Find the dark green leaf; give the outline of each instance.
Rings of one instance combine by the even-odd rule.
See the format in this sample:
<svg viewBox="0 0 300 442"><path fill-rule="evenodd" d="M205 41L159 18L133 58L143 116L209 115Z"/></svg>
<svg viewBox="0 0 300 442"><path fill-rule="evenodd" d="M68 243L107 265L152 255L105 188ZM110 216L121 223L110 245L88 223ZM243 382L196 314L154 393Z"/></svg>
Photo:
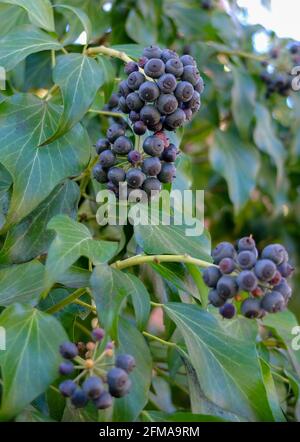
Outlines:
<svg viewBox="0 0 300 442"><path fill-rule="evenodd" d="M4 327L6 331L6 351L0 353L0 364L3 384L1 408L0 409L0 420L7 420L12 418L23 410L25 406L31 402L38 396L57 378L58 366L61 360L58 349L60 344L67 340L66 333L58 321L54 318L33 308L19 304L15 304L7 308L0 316L0 326Z"/></svg>
<svg viewBox="0 0 300 442"><path fill-rule="evenodd" d="M25 9L29 16L30 21L35 25L45 29L49 31L55 31L54 19L52 6L50 0L1 0L2 3L6 3L19 6Z"/></svg>
<svg viewBox="0 0 300 442"><path fill-rule="evenodd" d="M87 43L89 42L91 37L92 31L92 26L89 18L85 12L81 9L70 5L62 4L58 4L53 6L56 8L66 10L71 12L76 15L85 31L87 36Z"/></svg>
<svg viewBox="0 0 300 442"><path fill-rule="evenodd" d="M79 125L75 126L69 134L49 146L38 148L39 144L52 133L60 117L60 107L48 102L44 102L33 96L25 94L18 94L7 100L0 108L0 136L1 140L0 155L0 160L13 177L14 185L12 198L7 218L7 227L21 220L41 203L62 180L69 176L80 174L89 160L90 154L90 144L86 131Z"/></svg>
<svg viewBox="0 0 300 442"><path fill-rule="evenodd" d="M43 289L44 267L39 261L33 261L28 263L7 267L0 269L0 278L1 282L0 289L0 306L7 306L17 302L27 303L32 305L36 304Z"/></svg>
<svg viewBox="0 0 300 442"><path fill-rule="evenodd" d="M29 55L34 53L52 49L53 50L58 50L62 48L62 45L55 39L46 33L30 25L24 25L11 31L0 40L0 66L4 67L8 71L12 69Z"/></svg>
<svg viewBox="0 0 300 442"><path fill-rule="evenodd" d="M244 69L231 66L232 71L233 75L234 84L232 90L232 110L235 122L242 136L246 138L249 132L250 125L253 118L254 109L255 105L255 99L256 93L255 84L252 79L249 73Z"/></svg>

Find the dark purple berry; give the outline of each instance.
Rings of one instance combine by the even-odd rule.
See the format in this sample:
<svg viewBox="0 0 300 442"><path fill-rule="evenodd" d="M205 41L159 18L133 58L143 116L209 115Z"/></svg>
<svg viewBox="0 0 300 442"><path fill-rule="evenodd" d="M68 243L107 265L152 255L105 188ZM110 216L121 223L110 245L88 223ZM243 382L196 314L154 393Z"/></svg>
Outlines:
<svg viewBox="0 0 300 442"><path fill-rule="evenodd" d="M143 145L143 149L146 154L153 156L160 156L162 153L164 149L164 142L158 137L154 135L147 137L144 141Z"/></svg>
<svg viewBox="0 0 300 442"><path fill-rule="evenodd" d="M176 98L173 94L161 94L157 101L157 107L159 111L162 115L166 115L171 114L176 110L178 106L178 102Z"/></svg>
<svg viewBox="0 0 300 442"><path fill-rule="evenodd" d="M222 275L218 267L211 266L204 270L203 275L203 279L206 285L211 288L215 288L219 279L220 279Z"/></svg>
<svg viewBox="0 0 300 442"><path fill-rule="evenodd" d="M165 148L161 155L160 159L166 162L175 162L175 161L177 157L177 152L178 152L176 147L174 144L170 144L169 146Z"/></svg>
<svg viewBox="0 0 300 442"><path fill-rule="evenodd" d="M194 86L197 84L200 78L200 75L198 70L196 66L186 65L188 66L184 66L183 73L181 78L185 81L190 83Z"/></svg>
<svg viewBox="0 0 300 442"><path fill-rule="evenodd" d="M97 409L106 409L111 407L113 402L112 396L107 392L105 391L101 393L101 394L98 398L93 401L94 404Z"/></svg>
<svg viewBox="0 0 300 442"><path fill-rule="evenodd" d="M269 292L262 298L261 303L261 305L262 309L269 313L276 313L284 310L285 306L285 301L283 296L281 293L276 291L271 291L273 292Z"/></svg>
<svg viewBox="0 0 300 442"><path fill-rule="evenodd" d="M217 284L217 291L220 296L221 297L225 299L231 298L235 296L236 295L238 290L238 286L235 278L227 275L223 275L219 280Z"/></svg>
<svg viewBox="0 0 300 442"><path fill-rule="evenodd" d="M292 294L292 290L290 286L289 286L287 282L283 277L281 281L276 287L275 285L274 289L275 291L281 293L285 300L286 301L288 301L290 298Z"/></svg>
<svg viewBox="0 0 300 442"><path fill-rule="evenodd" d="M255 276L254 272L247 270L243 270L237 277L237 282L240 290L242 290L250 292L254 291L257 287L258 283L257 277Z"/></svg>
<svg viewBox="0 0 300 442"><path fill-rule="evenodd" d="M98 139L95 145L96 153L99 155L101 152L110 148L110 144L109 140L105 138L100 138L102 139Z"/></svg>
<svg viewBox="0 0 300 442"><path fill-rule="evenodd" d="M85 380L82 386L82 388L84 392L89 398L90 399L94 399L98 398L103 391L104 389L102 380L99 377L95 376L91 376Z"/></svg>
<svg viewBox="0 0 300 442"><path fill-rule="evenodd" d="M153 106L151 105L146 105L141 109L140 114L141 119L147 126L151 125L155 125L159 123L160 121L161 116L157 109Z"/></svg>
<svg viewBox="0 0 300 442"><path fill-rule="evenodd" d="M174 130L181 126L182 126L186 119L184 111L181 109L177 109L171 114L166 116L164 123L165 126Z"/></svg>
<svg viewBox="0 0 300 442"><path fill-rule="evenodd" d="M148 123L148 127L149 131L155 132L153 133L160 132L162 130L163 126L161 121L159 121L159 122L153 125L149 124Z"/></svg>
<svg viewBox="0 0 300 442"><path fill-rule="evenodd" d="M138 163L142 160L142 156L141 156L140 152L136 151L137 150L132 150L128 155L128 161L132 164L136 165Z"/></svg>
<svg viewBox="0 0 300 442"><path fill-rule="evenodd" d="M175 76L171 74L163 74L159 79L157 83L160 90L164 93L171 93L175 91L177 84L177 82Z"/></svg>
<svg viewBox="0 0 300 442"><path fill-rule="evenodd" d="M137 63L135 62L129 62L125 65L124 70L125 74L127 75L131 74L131 73L139 70L139 67Z"/></svg>
<svg viewBox="0 0 300 442"><path fill-rule="evenodd" d="M224 258L220 261L219 266L222 273L223 274L228 274L232 273L235 269L236 265L234 260L231 258Z"/></svg>
<svg viewBox="0 0 300 442"><path fill-rule="evenodd" d="M254 251L256 247L256 244L253 238L250 236L251 237L247 237L241 238L238 242L238 248L239 252L246 251Z"/></svg>
<svg viewBox="0 0 300 442"><path fill-rule="evenodd" d="M143 121L137 121L133 126L133 130L135 134L140 136L145 134L147 130L147 127Z"/></svg>
<svg viewBox="0 0 300 442"><path fill-rule="evenodd" d="M130 119L132 123L134 123L138 121L140 121L140 114L138 112L134 111L130 111L129 115L129 119Z"/></svg>
<svg viewBox="0 0 300 442"><path fill-rule="evenodd" d="M194 86L195 91L196 91L200 94L202 94L204 91L205 86L204 81L200 75L200 78L196 84Z"/></svg>
<svg viewBox="0 0 300 442"><path fill-rule="evenodd" d="M126 98L128 94L132 92L132 91L128 85L127 81L126 80L122 80L119 84L119 93L125 98Z"/></svg>
<svg viewBox="0 0 300 442"><path fill-rule="evenodd" d="M160 58L163 51L157 46L153 45L143 49L143 56L149 59L156 58Z"/></svg>
<svg viewBox="0 0 300 442"><path fill-rule="evenodd" d="M240 267L240 268L244 270L253 268L257 261L256 256L253 252L246 250L241 252L240 252L237 257L237 261Z"/></svg>
<svg viewBox="0 0 300 442"><path fill-rule="evenodd" d="M226 319L231 319L235 316L236 312L236 310L233 304L227 303L224 306L220 307L219 312L222 317Z"/></svg>
<svg viewBox="0 0 300 442"><path fill-rule="evenodd" d="M180 77L183 73L183 65L179 58L172 58L167 61L165 65L165 69L166 73L168 73L172 74L176 77Z"/></svg>
<svg viewBox="0 0 300 442"><path fill-rule="evenodd" d="M110 369L107 374L107 380L109 388L110 393L113 396L119 397L120 396L116 396L116 393L123 390L126 385L129 378L127 372L121 368L115 367L111 369Z"/></svg>
<svg viewBox="0 0 300 442"><path fill-rule="evenodd" d="M111 168L110 168L107 175L109 180L110 181L114 184L117 185L125 180L125 172L122 168L118 167L113 167Z"/></svg>
<svg viewBox="0 0 300 442"><path fill-rule="evenodd" d="M136 92L131 92L126 98L126 104L131 111L135 111L139 112L144 105L144 103L140 98L139 94Z"/></svg>
<svg viewBox="0 0 300 442"><path fill-rule="evenodd" d="M70 361L65 361L61 363L59 367L59 373L62 375L67 375L71 374L74 370L74 366L72 362Z"/></svg>
<svg viewBox="0 0 300 442"><path fill-rule="evenodd" d="M135 358L131 355L127 354L121 354L117 356L115 366L124 370L128 373L130 373L135 368L136 364Z"/></svg>
<svg viewBox="0 0 300 442"><path fill-rule="evenodd" d="M111 150L106 150L102 152L99 157L99 163L100 163L102 167L107 168L111 167L115 164L116 160L116 158L114 154Z"/></svg>
<svg viewBox="0 0 300 442"><path fill-rule="evenodd" d="M276 286L277 285L281 282L282 277L281 273L277 270L275 274L275 275L270 282L270 285Z"/></svg>
<svg viewBox="0 0 300 442"><path fill-rule="evenodd" d="M262 260L258 260L255 266L255 273L258 278L259 279L263 281L268 281L272 280L275 275L276 271L276 266L273 261L272 261L268 259L260 259Z"/></svg>
<svg viewBox="0 0 300 442"><path fill-rule="evenodd" d="M126 174L126 180L129 186L134 189L139 188L141 187L145 179L145 175L144 174L140 169L136 168L131 168L133 169L129 169Z"/></svg>
<svg viewBox="0 0 300 442"><path fill-rule="evenodd" d="M283 262L278 266L278 270L282 276L282 277L287 278L293 273L294 269L288 262Z"/></svg>
<svg viewBox="0 0 300 442"><path fill-rule="evenodd" d="M191 99L194 93L194 89L192 85L188 82L184 81L182 81L178 83L174 93L175 93L176 98L180 101L187 102Z"/></svg>
<svg viewBox="0 0 300 442"><path fill-rule="evenodd" d="M145 64L148 62L148 58L144 56L142 56L138 61L138 63L139 67L144 68Z"/></svg>
<svg viewBox="0 0 300 442"><path fill-rule="evenodd" d="M94 179L100 183L106 183L108 179L107 178L107 172L103 169L102 165L98 163L98 164L95 165L93 169L93 175Z"/></svg>
<svg viewBox="0 0 300 442"><path fill-rule="evenodd" d="M196 63L194 59L191 55L186 54L186 55L181 56L180 59L184 67L185 66L189 65L193 66L196 66Z"/></svg>
<svg viewBox="0 0 300 442"><path fill-rule="evenodd" d="M228 242L220 242L215 248L212 252L212 256L214 260L215 264L219 264L220 261L224 258L234 258L236 253L234 248L232 244Z"/></svg>
<svg viewBox="0 0 300 442"><path fill-rule="evenodd" d="M107 132L107 136L108 140L112 143L119 137L125 134L125 130L124 127L119 124L115 123L108 128Z"/></svg>
<svg viewBox="0 0 300 442"><path fill-rule="evenodd" d="M132 149L133 151L133 145L131 141L128 137L124 136L120 136L122 137L117 138L114 143L112 149L113 152L117 154L122 155L128 154Z"/></svg>
<svg viewBox="0 0 300 442"><path fill-rule="evenodd" d="M252 298L248 298L242 302L241 311L242 315L249 319L254 319L260 317L261 313L261 309L260 300Z"/></svg>
<svg viewBox="0 0 300 442"><path fill-rule="evenodd" d="M70 397L74 392L75 391L77 386L76 386L75 382L69 379L64 381L59 385L59 389L62 395L66 397Z"/></svg>
<svg viewBox="0 0 300 442"><path fill-rule="evenodd" d="M113 93L110 98L108 102L108 106L109 110L111 110L117 107L118 105L120 96L118 94L114 93Z"/></svg>
<svg viewBox="0 0 300 442"><path fill-rule="evenodd" d="M156 58L151 58L146 64L144 68L144 71L146 75L152 78L158 78L165 73L165 66L164 62L160 59Z"/></svg>
<svg viewBox="0 0 300 442"><path fill-rule="evenodd" d="M267 259L271 260L277 265L279 265L285 260L286 252L285 248L282 245L278 244L273 244L264 248L261 255L263 259Z"/></svg>
<svg viewBox="0 0 300 442"><path fill-rule="evenodd" d="M105 335L105 330L101 328L98 327L93 329L92 334L93 339L98 342L102 341Z"/></svg>
<svg viewBox="0 0 300 442"><path fill-rule="evenodd" d="M177 53L175 51L168 49L164 49L161 54L160 57L165 63L169 60L173 58L179 58Z"/></svg>
<svg viewBox="0 0 300 442"><path fill-rule="evenodd" d="M224 298L223 298L218 294L217 290L214 289L210 291L208 295L208 299L209 303L215 307L220 307L224 305L225 303L226 302Z"/></svg>
<svg viewBox="0 0 300 442"><path fill-rule="evenodd" d="M146 192L148 196L152 196L152 191L153 192L154 192L153 194L156 195L156 193L161 191L161 183L157 178L153 177L149 177L148 179L147 177L143 184L142 189Z"/></svg>
<svg viewBox="0 0 300 442"><path fill-rule="evenodd" d="M72 405L76 408L84 408L85 406L88 402L88 398L86 394L82 389L78 388L74 391L74 392L71 397L71 401Z"/></svg>
<svg viewBox="0 0 300 442"><path fill-rule="evenodd" d="M194 91L192 97L189 101L185 103L185 107L188 108L189 108L193 111L198 111L201 105L201 102L200 95L198 92Z"/></svg>
<svg viewBox="0 0 300 442"><path fill-rule="evenodd" d="M146 102L152 102L156 100L159 96L160 91L156 83L149 81L145 81L140 87L138 92L141 99Z"/></svg>
<svg viewBox="0 0 300 442"><path fill-rule="evenodd" d="M118 107L120 111L127 114L130 113L130 109L128 107L126 103L126 98L122 96L121 96L119 100L119 103Z"/></svg>
<svg viewBox="0 0 300 442"><path fill-rule="evenodd" d="M161 164L160 160L156 157L150 157L145 159L142 166L142 170L146 175L151 176L156 176L160 173L161 169Z"/></svg>
<svg viewBox="0 0 300 442"><path fill-rule="evenodd" d="M129 88L133 90L138 90L141 85L145 80L145 78L143 74L139 72L133 72L128 76L127 83Z"/></svg>
<svg viewBox="0 0 300 442"><path fill-rule="evenodd" d="M176 177L176 168L173 163L163 163L161 169L160 173L158 175L158 179L163 183L169 183L173 182Z"/></svg>
<svg viewBox="0 0 300 442"><path fill-rule="evenodd" d="M64 343L60 345L59 350L62 357L66 359L71 359L75 358L78 354L78 349L76 345L74 343L70 342L64 342Z"/></svg>

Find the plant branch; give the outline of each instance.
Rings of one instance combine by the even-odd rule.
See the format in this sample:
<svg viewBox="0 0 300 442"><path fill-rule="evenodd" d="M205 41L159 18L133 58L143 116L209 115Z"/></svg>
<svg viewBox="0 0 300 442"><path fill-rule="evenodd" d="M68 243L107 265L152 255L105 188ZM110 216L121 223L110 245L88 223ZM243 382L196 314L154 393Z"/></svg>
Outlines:
<svg viewBox="0 0 300 442"><path fill-rule="evenodd" d="M101 110L90 109L89 112L94 113L101 115L114 117L121 118L125 118L125 114L124 114L120 112L105 111Z"/></svg>
<svg viewBox="0 0 300 442"><path fill-rule="evenodd" d="M121 60L125 63L127 63L133 61L125 52L120 51L101 45L102 46L88 48L85 52L88 55L96 55L101 54L120 59Z"/></svg>
<svg viewBox="0 0 300 442"><path fill-rule="evenodd" d="M174 347L176 346L176 343L166 341L156 336L150 334L150 333L143 331L143 335L164 345Z"/></svg>
<svg viewBox="0 0 300 442"><path fill-rule="evenodd" d="M112 267L121 270L133 266L139 265L147 263L154 263L158 264L166 262L172 262L192 264L196 265L202 268L206 268L214 265L212 263L192 257L188 255L137 255L124 260L120 260L115 262L116 263L111 264Z"/></svg>
<svg viewBox="0 0 300 442"><path fill-rule="evenodd" d="M78 289L68 296L58 303L46 310L46 313L51 314L55 313L60 310L62 309L69 304L73 302L83 295L86 291L86 289L85 288L82 288Z"/></svg>

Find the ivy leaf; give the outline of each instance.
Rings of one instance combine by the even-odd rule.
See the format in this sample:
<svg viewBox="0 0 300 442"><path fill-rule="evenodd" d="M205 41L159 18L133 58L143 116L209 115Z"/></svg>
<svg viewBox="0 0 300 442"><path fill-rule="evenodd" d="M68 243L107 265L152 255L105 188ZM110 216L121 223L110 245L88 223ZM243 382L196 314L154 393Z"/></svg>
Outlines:
<svg viewBox="0 0 300 442"><path fill-rule="evenodd" d="M90 157L90 143L86 132L81 125L76 125L66 136L46 147L38 148L39 144L53 131L59 119L61 108L51 103L42 101L29 94L17 94L2 103L0 109L0 137L1 141L0 152L0 160L13 177L13 192L10 206L6 221L6 229L21 220L39 205L60 182L69 176L80 174L87 164Z"/></svg>
<svg viewBox="0 0 300 442"><path fill-rule="evenodd" d="M256 126L254 132L254 139L256 144L260 150L268 154L274 161L277 168L277 175L278 183L282 183L284 172L284 163L286 156L285 148L282 143L277 137L274 130L272 122L271 116L267 108L260 104L257 104L255 112L256 120Z"/></svg>
<svg viewBox="0 0 300 442"><path fill-rule="evenodd" d="M39 261L32 261L28 263L7 267L0 269L0 278L1 282L0 289L0 306L8 306L16 302L29 303L27 304L36 305L43 289L44 267Z"/></svg>
<svg viewBox="0 0 300 442"><path fill-rule="evenodd" d="M234 82L232 90L232 110L235 122L242 136L246 139L249 132L250 125L253 118L253 114L255 105L255 100L256 92L255 85L250 75L244 69L231 66L233 77Z"/></svg>
<svg viewBox="0 0 300 442"><path fill-rule="evenodd" d="M255 151L251 146L241 142L240 138L233 132L226 132L217 131L214 143L210 150L210 158L213 165L214 169L224 177L227 183L229 190L230 199L234 203L236 211L239 211L247 201L251 193L255 187L256 179L259 167L259 163L257 155Z"/></svg>
<svg viewBox="0 0 300 442"><path fill-rule="evenodd" d="M92 236L89 230L86 226L71 219L65 215L57 215L48 223L48 229L52 229L56 231L56 236L49 249L46 264L46 285L53 283L61 275L81 256L88 257L95 264L100 264L106 262L112 258L117 250L118 245L113 242L93 240Z"/></svg>
<svg viewBox="0 0 300 442"><path fill-rule="evenodd" d="M35 53L47 50L59 50L63 47L58 41L43 31L30 25L24 25L16 29L14 29L4 36L0 41L0 66L4 67L8 71L12 69L29 55Z"/></svg>
<svg viewBox="0 0 300 442"><path fill-rule="evenodd" d="M54 83L58 85L62 92L64 103L64 111L58 126L53 134L47 140L43 141L43 145L48 144L59 138L72 128L75 124L81 120L90 107L94 100L98 90L104 82L104 77L103 72L96 60L84 55L72 53L74 54L63 55L58 58L56 66L53 72Z"/></svg>
<svg viewBox="0 0 300 442"><path fill-rule="evenodd" d="M123 272L106 265L102 265L95 268L91 279L91 284L95 301L101 322L109 332L114 339L117 339L118 322L122 303L129 296L131 297L136 315L137 325L140 329L144 329L148 321L150 312L150 297L144 285L138 278L131 274Z"/></svg>
<svg viewBox="0 0 300 442"><path fill-rule="evenodd" d="M241 339L237 339L225 333L216 320L212 315L196 306L176 303L165 304L165 311L176 324L185 340L190 360L195 370L202 389L206 397L212 402L224 409L251 421L273 421L273 417L271 412L263 382L261 370L257 355L255 344ZM251 376L245 376L245 373L251 373Z"/></svg>
<svg viewBox="0 0 300 442"><path fill-rule="evenodd" d="M28 18L26 13L23 9L18 7L5 4L0 4L0 36L4 36L10 32L13 29L28 22Z"/></svg>
<svg viewBox="0 0 300 442"><path fill-rule="evenodd" d="M157 39L157 34L156 29L151 22L148 17L146 18L142 17L133 7L130 11L126 21L126 30L128 35L135 41L143 45L149 46L149 44L154 43Z"/></svg>
<svg viewBox="0 0 300 442"><path fill-rule="evenodd" d="M29 16L30 21L35 25L39 27L43 28L49 31L55 31L54 18L52 6L50 0L1 0L2 3L5 3L19 6L26 10Z"/></svg>
<svg viewBox="0 0 300 442"><path fill-rule="evenodd" d="M204 422L226 422L226 420L213 416L201 414L195 414L187 412L178 412L170 414L162 412L156 411L143 410L142 415L142 420L145 422Z"/></svg>
<svg viewBox="0 0 300 442"><path fill-rule="evenodd" d="M2 399L0 411L0 420L4 421L9 420L19 413L38 396L44 392L57 376L59 364L61 360L58 349L60 344L68 339L66 334L60 323L53 317L28 306L20 304L15 304L4 310L0 317L0 326L6 330L6 351L0 352L0 364L3 384L2 395Z"/></svg>
<svg viewBox="0 0 300 442"><path fill-rule="evenodd" d="M57 4L53 7L60 9L64 10L69 11L76 15L76 16L81 23L83 27L87 37L87 43L90 41L92 33L92 26L89 18L85 12L81 9L70 5L62 4Z"/></svg>
<svg viewBox="0 0 300 442"><path fill-rule="evenodd" d="M11 228L7 235L2 249L0 253L0 263L6 262L19 263L28 261L46 252L50 244L54 238L54 233L47 231L47 225L51 218L59 214L65 214L73 218L76 214L79 197L79 187L72 181L69 180L58 185L50 195L32 212L19 223Z"/></svg>
<svg viewBox="0 0 300 442"><path fill-rule="evenodd" d="M148 254L188 254L196 258L203 259L207 261L211 261L210 252L211 243L208 231L204 229L202 234L195 236L188 236L187 232L192 228L191 225L184 224L184 218L182 225L176 225L172 222L172 216L170 225L163 225L161 222L157 223L152 223L149 217L149 222L144 225L141 223L134 226L135 237L138 244ZM141 211L148 210L148 205L145 209L140 205ZM155 209L151 209L153 214L155 214Z"/></svg>
<svg viewBox="0 0 300 442"><path fill-rule="evenodd" d="M113 412L113 422L130 422L135 421L142 410L148 401L148 395L151 382L152 372L152 360L150 352L143 335L128 321L120 318L119 325L119 342L118 353L128 353L134 356L136 360L136 367L130 376L132 383L130 394L120 399L114 401Z"/></svg>

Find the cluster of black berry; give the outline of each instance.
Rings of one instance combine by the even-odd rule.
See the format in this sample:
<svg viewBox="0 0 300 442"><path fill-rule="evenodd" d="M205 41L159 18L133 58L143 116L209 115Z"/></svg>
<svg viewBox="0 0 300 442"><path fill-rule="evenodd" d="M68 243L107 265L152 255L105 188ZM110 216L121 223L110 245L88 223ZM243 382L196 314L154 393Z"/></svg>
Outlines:
<svg viewBox="0 0 300 442"><path fill-rule="evenodd" d="M110 126L104 139L99 139L96 144L96 150L99 155L99 161L93 169L93 176L98 182L106 184L108 188L118 194L119 183L127 182L129 190L142 189L149 195L153 191L160 191L163 183L169 183L173 181L176 175L176 168L174 163L179 152L174 144L170 143L167 135L164 131L174 131L186 122L190 121L195 113L199 110L201 101L200 96L204 88L204 84L197 68L195 60L189 55L178 56L177 52L167 49L163 50L156 46L151 46L144 49L143 54L138 63L132 61L125 65L125 72L128 78L120 82L118 94L112 95L107 106L108 110L122 112L128 114L128 124L116 122ZM145 138L141 148L135 149L131 138L130 129L138 136L143 136L147 131L154 132Z"/></svg>
<svg viewBox="0 0 300 442"><path fill-rule="evenodd" d="M214 1L212 0L202 0L201 3L201 7L205 10L212 10L214 7Z"/></svg>
<svg viewBox="0 0 300 442"><path fill-rule="evenodd" d="M91 399L97 409L104 409L108 408L112 405L113 397L120 398L129 393L131 386L131 381L128 375L135 367L135 360L133 356L126 354L121 354L116 357L114 366L106 372L105 368L110 364L106 361L113 357L113 343L109 342L106 346L105 350L99 355L97 351L99 343L104 338L104 330L96 327L93 331L93 337L95 342L81 343L75 344L71 342L65 342L60 347L60 353L65 360L60 364L59 371L61 375L72 375L76 369L80 373L72 379L68 379L60 383L59 390L64 397L69 398L72 404L75 408L84 408ZM85 358L79 355L85 352ZM107 383L108 388L104 387Z"/></svg>
<svg viewBox="0 0 300 442"><path fill-rule="evenodd" d="M293 77L290 72L284 72L281 67L280 72L276 67L272 66L273 62L270 64L267 62L262 62L265 69L261 74L260 77L267 87L266 98L268 98L275 93L285 97L288 96L292 89L292 83ZM270 52L270 56L272 60L276 60L280 58L284 58L284 61L280 61L280 65L289 65L291 71L293 66L300 66L300 43L295 43L289 47L288 51L289 55L287 55L287 49L273 48Z"/></svg>
<svg viewBox="0 0 300 442"><path fill-rule="evenodd" d="M274 244L264 247L260 257L253 237L244 237L238 241L236 249L231 243L222 242L213 250L212 255L215 265L208 268L204 271L203 276L206 285L211 288L209 295L209 301L213 306L218 307L221 315L225 318L231 319L236 313L235 305L227 301L231 299L242 300L241 313L248 318L261 318L267 313L275 313L285 309L291 296L292 291L286 280L293 272L293 268L289 263L288 253L282 245ZM248 297L244 299L242 292L248 292Z"/></svg>

